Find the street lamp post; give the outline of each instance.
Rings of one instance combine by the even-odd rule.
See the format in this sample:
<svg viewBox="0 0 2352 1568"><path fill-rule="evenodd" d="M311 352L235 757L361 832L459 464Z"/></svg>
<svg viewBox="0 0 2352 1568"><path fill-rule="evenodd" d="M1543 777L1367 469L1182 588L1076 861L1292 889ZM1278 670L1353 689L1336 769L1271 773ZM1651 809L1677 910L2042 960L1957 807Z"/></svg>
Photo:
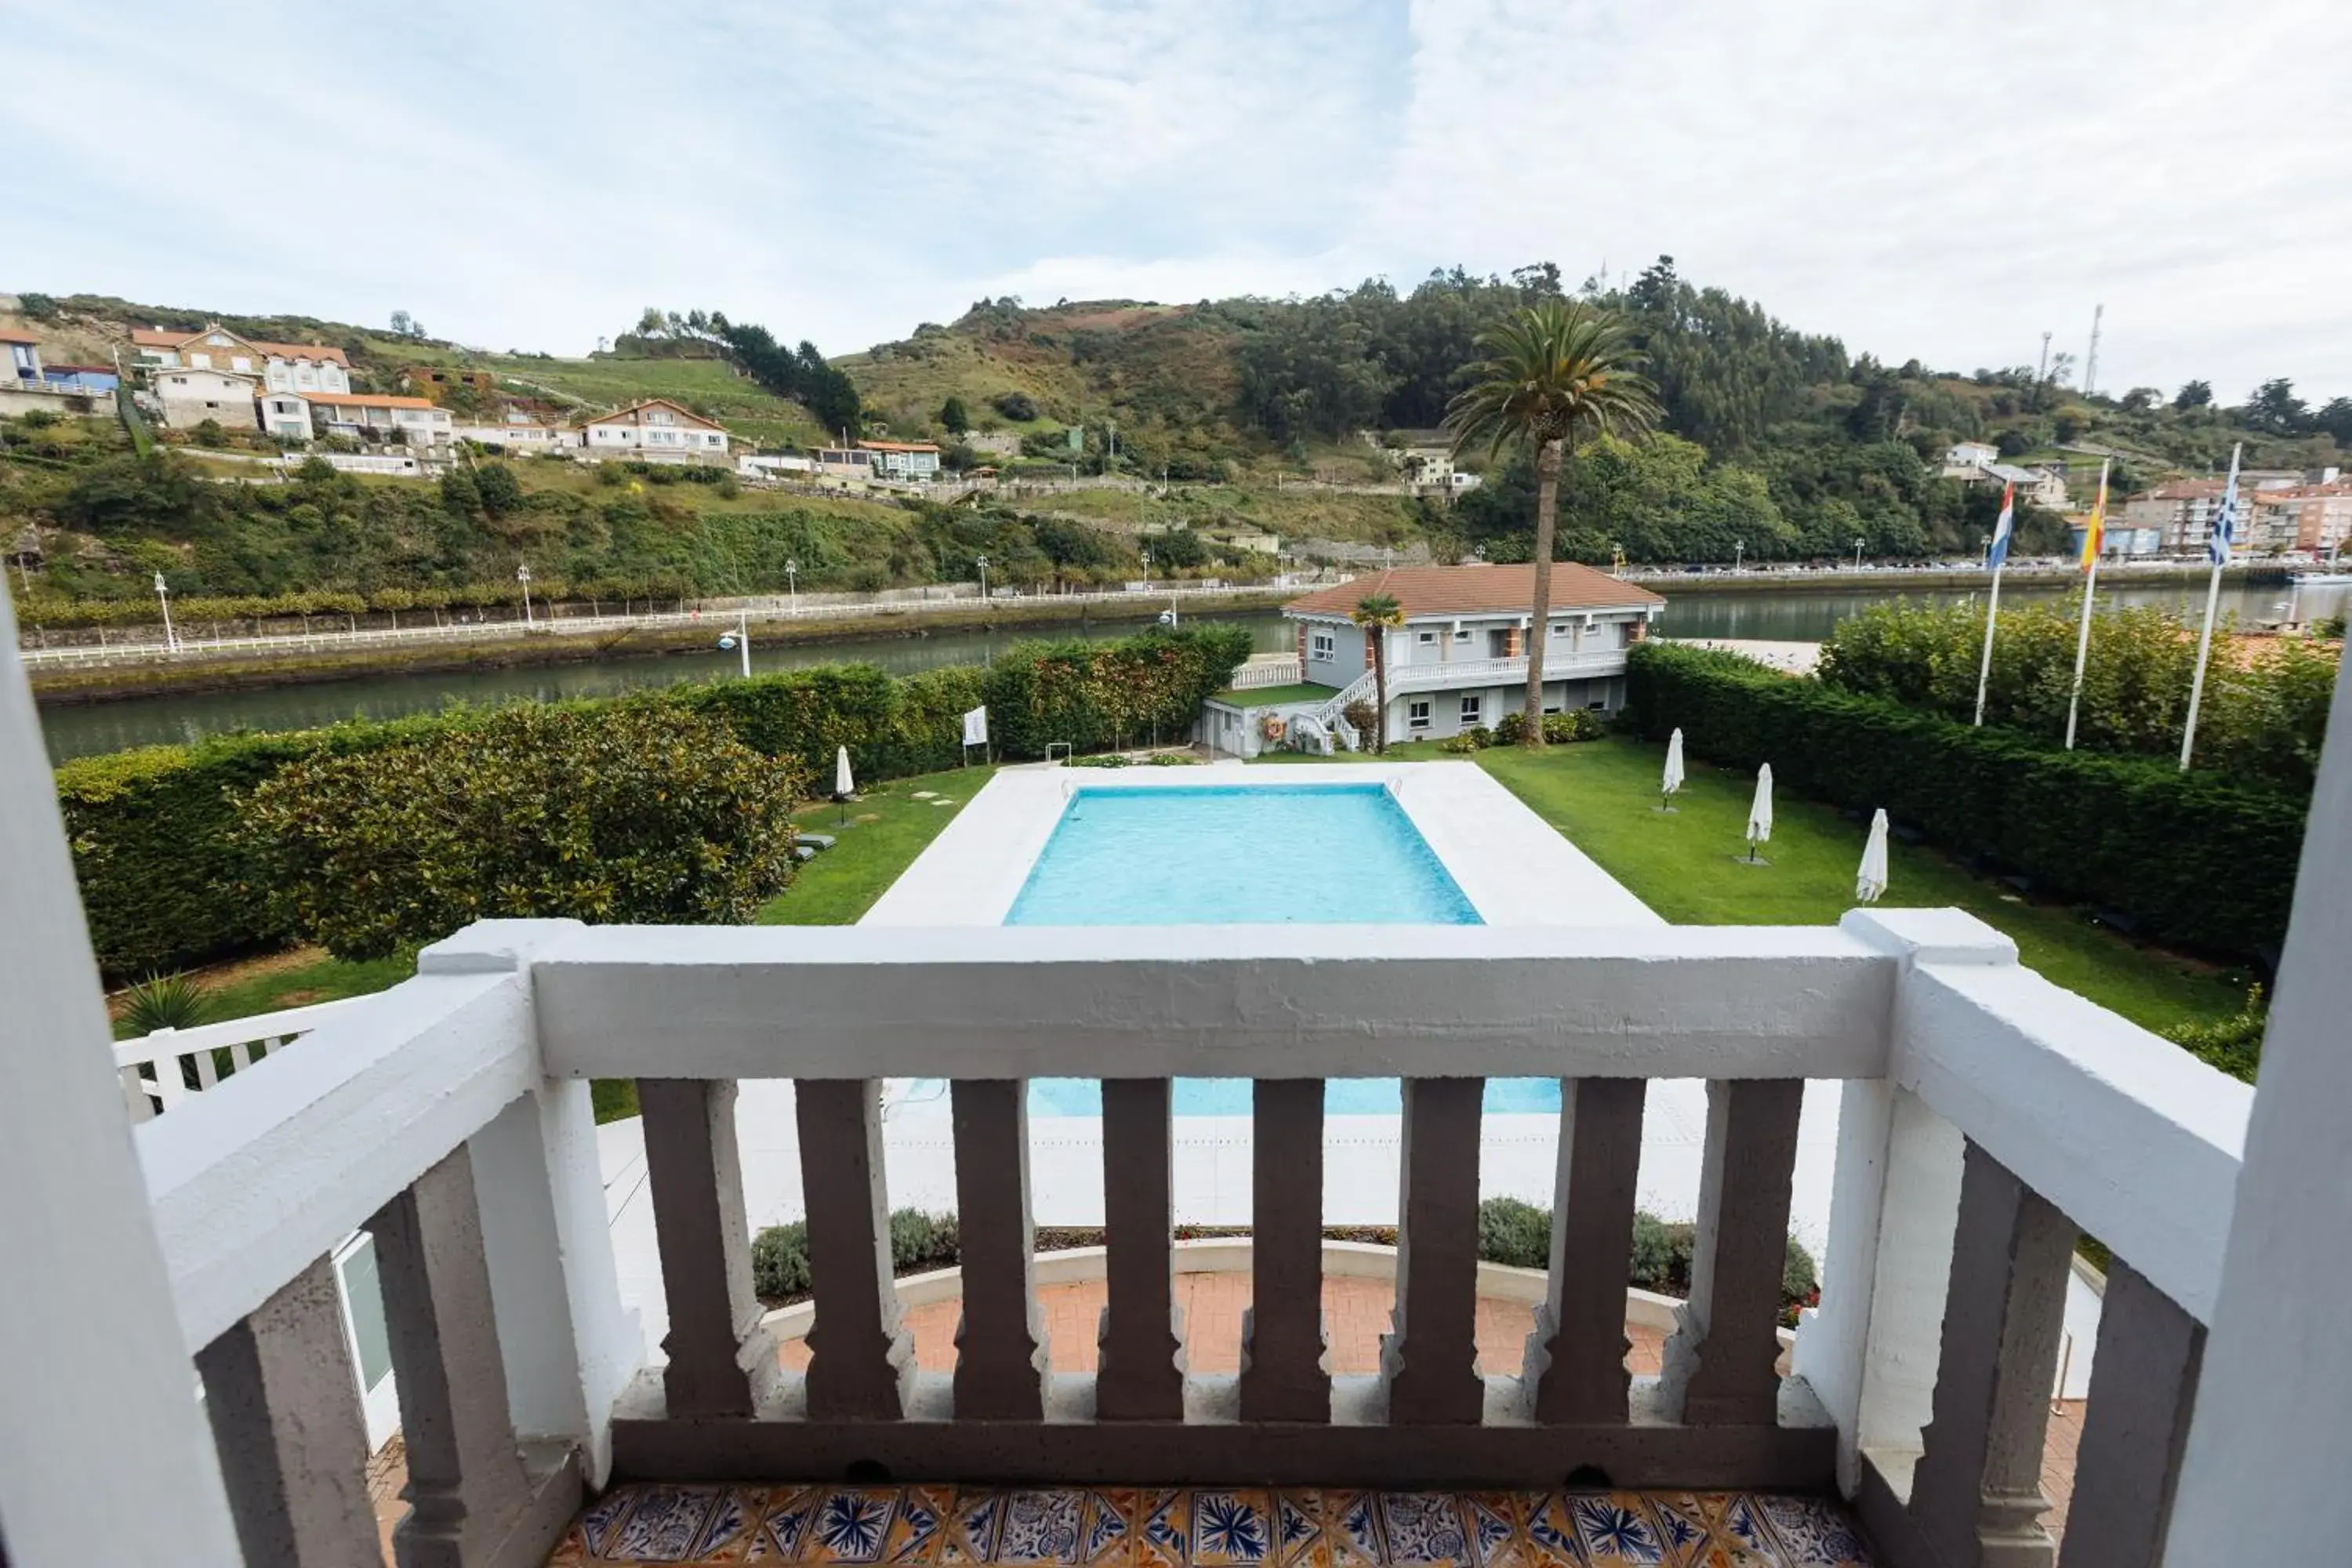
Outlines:
<svg viewBox="0 0 2352 1568"><path fill-rule="evenodd" d="M988 562L986 555L980 555L975 557L979 578L980 595L984 605L988 596L986 575Z"/></svg>
<svg viewBox="0 0 2352 1568"><path fill-rule="evenodd" d="M751 674L748 625L748 608L739 608L738 645L740 673L743 678L748 679Z"/></svg>
<svg viewBox="0 0 2352 1568"><path fill-rule="evenodd" d="M1742 558L1744 554L1744 541L1735 540L1735 575L1740 571Z"/></svg>
<svg viewBox="0 0 2352 1568"><path fill-rule="evenodd" d="M1151 552L1147 548L1141 552L1141 563L1144 574L1144 578L1147 584L1150 581L1151 574L1152 556Z"/></svg>
<svg viewBox="0 0 2352 1568"><path fill-rule="evenodd" d="M163 574L159 571L154 574L153 585L159 599L166 637L167 650L175 653L179 650L176 637L171 618L168 601L169 589Z"/></svg>
<svg viewBox="0 0 2352 1568"><path fill-rule="evenodd" d="M1862 556L1865 542L1863 538L1858 537L1854 540L1855 552L1855 570L1860 571L1862 564Z"/></svg>
<svg viewBox="0 0 2352 1568"><path fill-rule="evenodd" d="M786 566L791 613L797 616L797 592L796 584L797 560L789 558Z"/></svg>
<svg viewBox="0 0 2352 1568"><path fill-rule="evenodd" d="M527 563L518 566L517 579L521 587L525 605L527 627L535 625L529 586L531 577Z"/></svg>

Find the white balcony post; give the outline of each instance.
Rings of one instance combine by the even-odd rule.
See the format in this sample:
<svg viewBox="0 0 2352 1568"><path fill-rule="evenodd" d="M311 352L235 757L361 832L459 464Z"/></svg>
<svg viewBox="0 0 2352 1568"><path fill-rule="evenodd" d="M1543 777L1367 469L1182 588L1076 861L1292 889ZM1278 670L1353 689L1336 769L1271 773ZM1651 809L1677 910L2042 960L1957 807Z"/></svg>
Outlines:
<svg viewBox="0 0 2352 1568"><path fill-rule="evenodd" d="M1843 1085L1829 1241L1823 1257L1822 1306L1800 1333L1792 1367L1808 1381L1839 1426L1839 1480L1850 1497L1861 1484L1861 1457L1867 1451L1903 1486L1930 1411L1959 1194L1962 1141L1958 1130L1893 1080L1907 1014L1906 983L1916 963L2014 964L2015 944L1991 928L1956 911L1868 909L1848 912L1840 929L1899 960L1895 1002L1888 1025L1888 1070L1880 1079L1850 1079Z"/></svg>
<svg viewBox="0 0 2352 1568"><path fill-rule="evenodd" d="M2352 1531L2352 1489L2344 1485L2344 1421L2352 1405L2352 1352L2345 1332L2346 1302L2352 1300L2352 1145L2343 1130L2352 1101L2352 1056L2345 1048L2345 1019L2352 1014L2352 681L2339 680L2304 844L2290 923L2245 1141L2243 1161L2164 1562L2179 1567L2242 1556L2249 1520L2259 1520L2264 1553L2280 1562L2339 1556Z"/></svg>
<svg viewBox="0 0 2352 1568"><path fill-rule="evenodd" d="M543 1080L469 1140L485 1247L515 1431L526 1437L558 1438L579 1444L583 1478L601 1487L609 1470L611 1414L615 1401L644 1359L642 1331L621 1300L597 1153L590 1085L573 1080ZM530 955L555 948L582 923L552 921L483 921L425 950L418 959L421 974L517 972L528 985Z"/></svg>
<svg viewBox="0 0 2352 1568"><path fill-rule="evenodd" d="M0 1252L8 1274L0 1296L0 1341L13 1359L0 1410L0 1554L16 1568L60 1568L68 1563L240 1563L215 1445L202 1410L111 1058L105 1006L34 706L16 656L16 627L5 587L0 589L0 1059L9 1063L9 1089L0 1105Z"/></svg>

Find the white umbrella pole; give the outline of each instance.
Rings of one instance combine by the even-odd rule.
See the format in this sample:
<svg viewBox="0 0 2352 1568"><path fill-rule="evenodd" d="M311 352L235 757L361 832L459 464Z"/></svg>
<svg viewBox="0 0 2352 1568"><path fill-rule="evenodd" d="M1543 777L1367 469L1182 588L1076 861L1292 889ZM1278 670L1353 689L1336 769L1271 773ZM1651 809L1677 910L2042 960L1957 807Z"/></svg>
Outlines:
<svg viewBox="0 0 2352 1568"><path fill-rule="evenodd" d="M748 679L751 673L748 629L748 610L740 610L739 615L739 647L740 658L740 675Z"/></svg>
<svg viewBox="0 0 2352 1568"><path fill-rule="evenodd" d="M1978 727L1982 726L1987 702L1990 669L2002 568L1998 565L1994 570L1990 589L1980 663L1979 689L1977 693L1973 723Z"/></svg>

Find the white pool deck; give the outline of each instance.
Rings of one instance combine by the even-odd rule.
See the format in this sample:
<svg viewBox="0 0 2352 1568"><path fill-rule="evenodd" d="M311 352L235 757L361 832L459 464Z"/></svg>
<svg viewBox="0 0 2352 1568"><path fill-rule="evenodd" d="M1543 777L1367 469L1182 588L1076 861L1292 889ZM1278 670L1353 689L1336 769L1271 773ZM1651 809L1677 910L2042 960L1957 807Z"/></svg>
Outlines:
<svg viewBox="0 0 2352 1568"><path fill-rule="evenodd" d="M1187 786L1385 784L1488 925L1656 925L1663 920L1473 762L1278 767L1223 763L1180 769L1008 768L980 791L859 923L901 927L1001 925L1073 790ZM656 1348L667 1328L639 1123L633 1120L600 1128L600 1149L623 1293ZM1172 1132L1176 1222L1232 1226L1250 1221L1252 1123L1247 1116L1177 1116ZM890 1205L943 1211L956 1206L949 1101L940 1085L894 1080L885 1090L885 1160ZM1328 1225L1389 1225L1396 1222L1401 1173L1400 1118L1391 1114L1327 1117L1324 1218ZM1639 1204L1670 1221L1696 1215L1707 1109L1703 1080L1652 1080L1647 1092L1638 1190ZM737 1115L747 1215L753 1230L805 1215L790 1081L743 1080ZM1100 1118L1032 1116L1030 1134L1034 1220L1041 1226L1093 1226L1104 1218ZM1487 1114L1481 1141L1481 1194L1551 1203L1559 1130L1557 1112ZM1840 1085L1810 1081L1805 1088L1791 1205L1791 1228L1819 1258L1827 1236Z"/></svg>

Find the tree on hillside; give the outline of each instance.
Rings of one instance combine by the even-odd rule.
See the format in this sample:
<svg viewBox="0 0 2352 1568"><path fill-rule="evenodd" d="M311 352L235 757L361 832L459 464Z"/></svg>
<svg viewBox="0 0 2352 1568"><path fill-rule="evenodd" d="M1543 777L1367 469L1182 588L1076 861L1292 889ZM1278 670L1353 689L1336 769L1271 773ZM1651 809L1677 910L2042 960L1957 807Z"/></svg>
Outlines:
<svg viewBox="0 0 2352 1568"><path fill-rule="evenodd" d="M1364 632L1375 682L1375 752L1384 754L1387 742L1387 717L1388 713L1386 632L1406 624L1400 602L1393 596L1383 593L1364 595L1350 612L1350 620Z"/></svg>
<svg viewBox="0 0 2352 1568"><path fill-rule="evenodd" d="M2203 380L2190 380L2182 385L2174 398L2172 405L2176 411L2185 411L2211 405L2213 398L2210 382Z"/></svg>
<svg viewBox="0 0 2352 1568"><path fill-rule="evenodd" d="M2136 386L2127 391L2121 399L2120 405L2124 413L2143 414L2152 410L2162 395L2159 388L2149 386Z"/></svg>
<svg viewBox="0 0 2352 1568"><path fill-rule="evenodd" d="M964 402L959 395L950 395L943 403L937 416L940 426L953 435L961 436L971 428L971 420Z"/></svg>
<svg viewBox="0 0 2352 1568"><path fill-rule="evenodd" d="M1457 451L1483 444L1492 458L1515 446L1534 448L1538 483L1537 522L1523 744L1540 748L1544 650L1550 609L1550 583L1559 476L1580 437L1603 434L1637 434L1654 424L1659 413L1652 384L1637 372L1641 360L1615 318L1585 304L1548 299L1522 309L1477 339L1487 357L1472 367L1473 384L1454 399L1445 416Z"/></svg>
<svg viewBox="0 0 2352 1568"><path fill-rule="evenodd" d="M2339 447L2352 448L2352 396L2336 396L2321 407L2311 418L2315 427L2333 437Z"/></svg>
<svg viewBox="0 0 2352 1568"><path fill-rule="evenodd" d="M2291 380L2282 377L2266 381L2255 390L2243 408L2237 412L2248 426L2272 434L2294 435L2305 430L2308 410L2305 401L2294 395Z"/></svg>
<svg viewBox="0 0 2352 1568"><path fill-rule="evenodd" d="M425 334L424 327L406 310L395 310L390 315L390 330L396 335L413 338L423 338Z"/></svg>

